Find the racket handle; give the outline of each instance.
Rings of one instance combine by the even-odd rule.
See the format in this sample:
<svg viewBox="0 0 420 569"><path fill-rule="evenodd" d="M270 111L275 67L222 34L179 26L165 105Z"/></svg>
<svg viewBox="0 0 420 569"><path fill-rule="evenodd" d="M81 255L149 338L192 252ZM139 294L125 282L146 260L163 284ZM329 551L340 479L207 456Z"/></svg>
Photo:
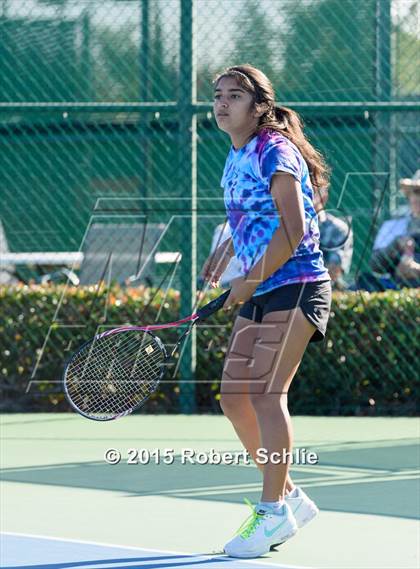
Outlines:
<svg viewBox="0 0 420 569"><path fill-rule="evenodd" d="M217 298L207 304L197 311L196 315L197 315L199 319L204 319L210 316L217 311L222 308L230 293L232 289L229 289Z"/></svg>

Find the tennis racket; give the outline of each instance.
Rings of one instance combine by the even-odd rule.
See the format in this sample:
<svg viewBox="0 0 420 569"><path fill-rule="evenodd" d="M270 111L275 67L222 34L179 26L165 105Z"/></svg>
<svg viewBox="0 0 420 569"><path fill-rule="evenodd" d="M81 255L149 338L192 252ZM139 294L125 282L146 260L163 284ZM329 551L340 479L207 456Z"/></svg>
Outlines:
<svg viewBox="0 0 420 569"><path fill-rule="evenodd" d="M167 361L174 356L175 352L197 322L210 316L221 308L229 295L230 289L193 314L183 319L166 324L142 326L125 326L109 330L99 334L81 346L72 356L65 365L63 376L64 393L71 406L80 414L89 419L100 421L107 421L127 415L144 404L157 388L164 374ZM170 354L163 343L152 331L160 329L175 327L188 322L192 323L178 340Z"/></svg>

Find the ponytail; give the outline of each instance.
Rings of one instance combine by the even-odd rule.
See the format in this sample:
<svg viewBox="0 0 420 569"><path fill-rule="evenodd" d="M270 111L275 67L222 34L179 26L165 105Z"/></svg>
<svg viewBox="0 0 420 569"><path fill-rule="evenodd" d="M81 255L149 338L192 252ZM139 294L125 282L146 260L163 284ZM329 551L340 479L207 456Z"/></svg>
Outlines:
<svg viewBox="0 0 420 569"><path fill-rule="evenodd" d="M266 129L277 131L290 140L299 150L308 166L309 173L314 191L319 192L323 192L324 202L325 200L325 194L329 185L330 170L326 164L321 153L314 148L304 134L304 126L300 116L294 111L287 107L276 105L262 116L256 132Z"/></svg>

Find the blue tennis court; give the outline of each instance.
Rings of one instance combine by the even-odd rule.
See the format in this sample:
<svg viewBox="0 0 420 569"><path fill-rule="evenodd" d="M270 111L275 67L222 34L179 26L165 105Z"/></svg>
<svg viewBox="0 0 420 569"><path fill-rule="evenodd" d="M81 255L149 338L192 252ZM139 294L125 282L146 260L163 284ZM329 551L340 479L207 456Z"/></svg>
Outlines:
<svg viewBox="0 0 420 569"><path fill-rule="evenodd" d="M237 569L267 567L263 564L252 562L235 560L227 557L222 554L210 556L201 554L194 555L119 546L115 546L52 538L5 533L1 535L2 561L2 569L22 568L41 569L62 569L71 568L92 569L96 568L107 569L136 568L193 567L199 567L209 565L216 569L227 566Z"/></svg>

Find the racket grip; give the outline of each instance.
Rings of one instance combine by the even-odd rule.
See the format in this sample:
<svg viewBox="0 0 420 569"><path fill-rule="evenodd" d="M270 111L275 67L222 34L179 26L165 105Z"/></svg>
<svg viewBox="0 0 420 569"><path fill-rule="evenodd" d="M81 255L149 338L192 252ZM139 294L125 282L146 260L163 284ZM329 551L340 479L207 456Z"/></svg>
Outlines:
<svg viewBox="0 0 420 569"><path fill-rule="evenodd" d="M210 316L217 311L222 308L230 293L232 289L229 289L217 298L207 304L197 311L197 315L199 319L204 319Z"/></svg>

